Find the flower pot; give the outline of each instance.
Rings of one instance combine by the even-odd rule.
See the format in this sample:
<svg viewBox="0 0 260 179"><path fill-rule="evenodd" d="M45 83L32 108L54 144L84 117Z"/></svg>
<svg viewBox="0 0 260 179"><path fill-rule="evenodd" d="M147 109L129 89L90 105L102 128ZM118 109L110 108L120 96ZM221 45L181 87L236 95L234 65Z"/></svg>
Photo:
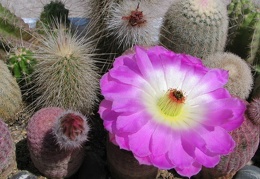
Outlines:
<svg viewBox="0 0 260 179"><path fill-rule="evenodd" d="M110 141L107 141L107 160L110 171L113 178L114 179L155 179L157 175L158 171L158 169L152 166L144 165L139 164L137 160L136 160L131 152L121 149Z"/></svg>

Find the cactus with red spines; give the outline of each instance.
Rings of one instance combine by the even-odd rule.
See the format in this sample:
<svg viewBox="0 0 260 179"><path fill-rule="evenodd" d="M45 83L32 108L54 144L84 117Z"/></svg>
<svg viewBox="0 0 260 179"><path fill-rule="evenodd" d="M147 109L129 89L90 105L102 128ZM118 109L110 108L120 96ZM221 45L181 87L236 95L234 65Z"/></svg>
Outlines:
<svg viewBox="0 0 260 179"><path fill-rule="evenodd" d="M83 161L84 157L84 143L87 139L89 129L86 118L82 114L68 110L56 107L51 107L47 108L43 108L35 113L30 120L27 127L28 148L29 148L31 158L36 168L47 177L54 178L61 178L68 177L74 174L79 168Z"/></svg>

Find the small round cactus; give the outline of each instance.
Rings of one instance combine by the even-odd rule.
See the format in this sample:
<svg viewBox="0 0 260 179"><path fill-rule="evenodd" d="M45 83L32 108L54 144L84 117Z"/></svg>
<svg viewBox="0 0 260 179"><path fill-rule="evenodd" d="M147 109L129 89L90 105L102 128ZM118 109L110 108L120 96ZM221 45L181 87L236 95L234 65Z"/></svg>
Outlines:
<svg viewBox="0 0 260 179"><path fill-rule="evenodd" d="M27 136L28 146L30 153L31 158L36 168L47 177L54 178L61 178L68 177L72 175L78 170L84 159L84 149L83 145L87 140L89 129L86 118L82 114L68 110L56 107L50 107L48 108L43 108L35 113L30 120L27 127Z"/></svg>
<svg viewBox="0 0 260 179"><path fill-rule="evenodd" d="M3 122L1 118L0 120L0 150L0 178L4 178L2 179L8 178L8 176L12 171L16 164L15 155L15 146L11 136L11 134L6 123Z"/></svg>
<svg viewBox="0 0 260 179"><path fill-rule="evenodd" d="M7 60L7 64L9 69L17 80L18 82L18 83L23 80L27 81L28 83L30 80L30 76L33 71L33 68L36 63L36 59L33 57L33 53L30 49L23 47L13 47L8 54Z"/></svg>
<svg viewBox="0 0 260 179"><path fill-rule="evenodd" d="M176 2L172 3L164 17L164 21L160 39L161 43L168 48L178 53L186 53L199 58L204 58L208 55L218 52L223 52L226 44L228 28L228 17L226 5L223 0L177 0Z"/></svg>
<svg viewBox="0 0 260 179"><path fill-rule="evenodd" d="M92 111L98 100L97 96L99 89L99 76L98 71L95 65L96 60L93 52L95 47L90 39L81 38L78 34L71 33L70 29L64 28L62 24L57 24L58 28L53 31L46 31L47 36L42 36L38 48L35 52L35 58L37 59L37 63L34 68L34 72L32 74L32 80L34 87L33 86L34 91L31 93L37 96L32 105L37 108L53 106L79 111L84 114L90 114Z"/></svg>
<svg viewBox="0 0 260 179"><path fill-rule="evenodd" d="M0 110L0 118L1 118L7 123L12 122L15 118L17 114L21 111L22 105L22 96L21 91L18 84L16 80L12 75L7 66L1 59L0 62Z"/></svg>
<svg viewBox="0 0 260 179"><path fill-rule="evenodd" d="M225 86L229 91L232 95L239 97L242 99L247 99L253 87L253 76L251 72L251 70L248 64L242 59L238 56L232 53L226 52L222 53L217 53L210 55L206 58L203 61L204 64L209 67L214 68L221 68L227 70L229 73L229 77L228 82Z"/></svg>

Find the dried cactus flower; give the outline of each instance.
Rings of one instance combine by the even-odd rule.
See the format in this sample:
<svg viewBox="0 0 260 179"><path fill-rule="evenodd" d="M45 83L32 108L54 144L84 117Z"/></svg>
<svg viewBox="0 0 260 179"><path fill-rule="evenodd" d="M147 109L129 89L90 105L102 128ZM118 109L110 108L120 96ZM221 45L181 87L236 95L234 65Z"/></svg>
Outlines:
<svg viewBox="0 0 260 179"><path fill-rule="evenodd" d="M203 60L203 63L207 66L213 68L221 68L227 70L229 73L229 78L228 82L225 86L229 91L231 94L239 97L242 99L246 99L248 98L253 86L253 78L250 67L249 66L245 61L238 56L232 53L226 52L222 53L216 53L209 56Z"/></svg>

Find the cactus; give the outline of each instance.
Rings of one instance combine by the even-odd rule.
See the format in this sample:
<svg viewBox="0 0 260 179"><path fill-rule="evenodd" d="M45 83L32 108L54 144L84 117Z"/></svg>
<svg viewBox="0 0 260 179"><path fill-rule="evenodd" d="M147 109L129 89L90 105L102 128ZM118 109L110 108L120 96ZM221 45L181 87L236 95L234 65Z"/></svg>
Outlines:
<svg viewBox="0 0 260 179"><path fill-rule="evenodd" d="M107 66L103 68L105 72L112 64L114 58L120 55L125 51L135 45L149 46L158 44L159 42L160 29L162 24L162 20L165 13L168 5L166 0L161 1L157 0L145 0L141 1L137 0L114 0L98 1L92 0L92 11L93 11L90 24L94 24L94 30L98 29L97 37L98 41L97 49L101 49L96 53L107 54L109 55L102 57L106 59Z"/></svg>
<svg viewBox="0 0 260 179"><path fill-rule="evenodd" d="M172 50L178 53L186 53L195 56L199 58L204 58L210 54L217 52L223 52L225 47L227 37L228 25L228 18L226 4L221 0L178 0L169 7L168 11L165 16L162 30L160 40L163 45Z"/></svg>
<svg viewBox="0 0 260 179"><path fill-rule="evenodd" d="M89 40L91 39L80 38L77 34L73 34L68 30L57 24L57 29L53 31L46 31L47 36L42 36L38 50L39 51L35 51L35 58L37 59L37 63L32 74L32 79L34 91L31 93L36 94L37 97L31 105L36 107L36 108L52 106L60 107L79 111L84 114L90 114L98 100L97 96L99 84L99 76L95 66L95 60L93 52L94 45Z"/></svg>
<svg viewBox="0 0 260 179"><path fill-rule="evenodd" d="M254 155L258 147L259 143L259 130L260 118L252 120L246 115L245 116L245 120L239 128L231 132L230 133L236 143L236 146L233 152L228 155L224 156L222 156L220 162L213 168L202 168L201 172L197 175L196 176L195 178L202 179L232 179L232 178L236 173L239 170L247 164L251 159ZM247 110L251 107L249 103Z"/></svg>
<svg viewBox="0 0 260 179"><path fill-rule="evenodd" d="M23 41L24 45L29 45L29 41L34 38L29 28L28 24L24 23L24 21L20 18L18 17L0 4L0 40L4 43L9 45L10 44L13 46L17 45L16 44L21 42L21 40Z"/></svg>
<svg viewBox="0 0 260 179"><path fill-rule="evenodd" d="M2 179L8 178L8 176L12 171L12 169L16 166L15 147L14 143L12 139L11 134L6 123L3 122L1 118L0 121L0 150L0 178L4 178Z"/></svg>
<svg viewBox="0 0 260 179"><path fill-rule="evenodd" d="M24 80L27 82L30 82L30 76L33 71L33 67L36 63L36 59L33 56L33 52L29 49L21 46L22 47L18 47L12 48L8 54L7 60L7 64L9 69L12 73L15 78L16 78L18 83Z"/></svg>
<svg viewBox="0 0 260 179"><path fill-rule="evenodd" d="M89 128L85 117L81 114L70 110L66 110L56 107L50 107L48 108L43 108L38 111L33 115L29 121L27 128L27 139L28 147L30 154L32 160L36 168L48 178L61 178L68 177L72 175L78 170L84 159L84 143L87 139Z"/></svg>
<svg viewBox="0 0 260 179"><path fill-rule="evenodd" d="M21 91L16 80L12 75L9 70L6 64L1 60L0 61L0 109L0 118L2 118L5 122L9 123L13 121L20 110L22 107L22 96Z"/></svg>
<svg viewBox="0 0 260 179"><path fill-rule="evenodd" d="M238 56L232 53L226 52L222 53L217 53L210 55L205 59L203 61L204 65L205 65L212 68L221 68L227 70L229 73L229 78L227 83L224 87L229 90L230 94L241 98L246 100L249 96L250 92L252 91L253 85L253 76L251 72L251 69L247 63L242 59Z"/></svg>
<svg viewBox="0 0 260 179"><path fill-rule="evenodd" d="M234 53L238 55L242 58L246 60L249 64L259 68L260 62L260 8L255 6L250 0L233 0L228 7L229 17L229 23L230 29L229 31L228 42L226 50Z"/></svg>
<svg viewBox="0 0 260 179"><path fill-rule="evenodd" d="M63 25L68 26L70 22L69 17L68 19L69 11L69 10L65 8L65 4L62 2L58 0L54 0L56 1L52 1L44 6L44 10L41 12L40 16L40 20L37 24L37 26L38 28L42 26L44 24L45 27L55 28L56 23L54 22L57 21L63 24ZM39 32L43 32L45 31L41 31Z"/></svg>

